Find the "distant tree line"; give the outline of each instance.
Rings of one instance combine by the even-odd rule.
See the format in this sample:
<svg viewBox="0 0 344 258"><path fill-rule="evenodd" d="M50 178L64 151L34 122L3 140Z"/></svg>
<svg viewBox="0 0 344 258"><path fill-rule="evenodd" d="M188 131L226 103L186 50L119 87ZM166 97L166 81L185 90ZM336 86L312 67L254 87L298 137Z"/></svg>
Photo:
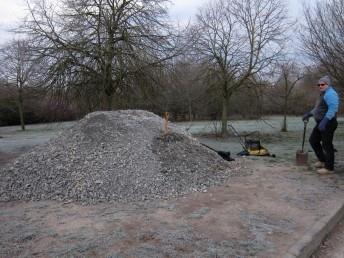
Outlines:
<svg viewBox="0 0 344 258"><path fill-rule="evenodd" d="M69 0L58 2L38 0L28 2L29 16L16 31L23 35L19 39L10 41L0 50L0 125L21 124L23 131L26 123L58 121L77 119L90 112L101 110L132 109L145 109L159 114L169 111L172 119L177 121L211 119L222 120L222 133L226 134L228 118L259 118L264 115L282 114L285 118L282 130L287 131L287 115L299 115L312 106L318 92L314 90L318 77L326 73L332 76L336 85L343 85L344 54L343 49L344 37L343 28L344 20L339 11L344 9L344 1L332 0L319 2L315 7L305 7L306 22L300 35L304 48L304 53L314 61L314 65L302 65L287 52L289 30L297 25L291 23L282 0L211 0L200 9L194 22L182 29L175 28L168 17L168 0Z"/></svg>

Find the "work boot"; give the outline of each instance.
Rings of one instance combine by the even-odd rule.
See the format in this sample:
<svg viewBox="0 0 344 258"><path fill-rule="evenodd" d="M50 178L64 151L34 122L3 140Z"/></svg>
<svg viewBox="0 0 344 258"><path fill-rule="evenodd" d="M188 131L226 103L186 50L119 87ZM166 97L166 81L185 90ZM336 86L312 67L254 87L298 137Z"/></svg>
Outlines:
<svg viewBox="0 0 344 258"><path fill-rule="evenodd" d="M325 163L320 161L318 161L314 164L315 168L324 168L325 167Z"/></svg>
<svg viewBox="0 0 344 258"><path fill-rule="evenodd" d="M329 170L325 168L320 168L322 169L318 169L317 172L318 174L323 175L333 174L335 172L333 170Z"/></svg>

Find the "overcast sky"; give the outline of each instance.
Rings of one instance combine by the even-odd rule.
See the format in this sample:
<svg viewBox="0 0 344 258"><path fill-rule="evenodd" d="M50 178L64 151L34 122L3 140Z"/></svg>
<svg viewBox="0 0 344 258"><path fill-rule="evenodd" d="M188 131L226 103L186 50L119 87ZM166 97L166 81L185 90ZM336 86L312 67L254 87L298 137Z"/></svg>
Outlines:
<svg viewBox="0 0 344 258"><path fill-rule="evenodd" d="M6 31L19 22L21 18L25 16L26 5L24 0L0 0L0 45L11 38L11 34ZM206 2L212 0L172 0L172 6L170 10L170 14L172 19L179 21L181 24L185 23L193 17L197 11L199 7ZM288 4L288 9L290 10L290 14L295 17L300 17L302 13L302 5L300 0L285 0ZM306 2L312 2L316 0L309 0Z"/></svg>
<svg viewBox="0 0 344 258"><path fill-rule="evenodd" d="M183 22L189 19L194 16L200 6L211 0L172 0L173 4L173 5L170 12L172 17L177 19ZM302 5L303 1L309 2L313 2L316 0L284 0L287 4L287 6L290 12L291 16L296 17L300 17L302 14Z"/></svg>

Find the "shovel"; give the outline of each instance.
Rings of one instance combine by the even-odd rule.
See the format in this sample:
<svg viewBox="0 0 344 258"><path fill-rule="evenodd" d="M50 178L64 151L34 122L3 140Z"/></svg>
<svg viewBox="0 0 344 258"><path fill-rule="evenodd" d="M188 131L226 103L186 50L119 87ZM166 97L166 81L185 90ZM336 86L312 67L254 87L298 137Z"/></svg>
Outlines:
<svg viewBox="0 0 344 258"><path fill-rule="evenodd" d="M217 152L217 154L221 156L224 160L229 161L234 161L234 159L230 157L231 153L230 152L220 151L216 150L209 146L203 143L200 144L202 145L213 151Z"/></svg>
<svg viewBox="0 0 344 258"><path fill-rule="evenodd" d="M296 156L296 165L300 166L309 164L308 163L308 152L304 152L304 145L305 141L306 129L308 121L306 120L304 120L304 127L303 134L302 145L302 149L297 151Z"/></svg>

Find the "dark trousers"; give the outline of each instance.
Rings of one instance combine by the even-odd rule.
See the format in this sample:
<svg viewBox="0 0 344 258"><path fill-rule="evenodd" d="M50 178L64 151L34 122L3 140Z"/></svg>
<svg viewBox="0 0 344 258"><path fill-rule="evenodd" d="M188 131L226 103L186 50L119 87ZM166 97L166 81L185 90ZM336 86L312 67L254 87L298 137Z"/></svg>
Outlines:
<svg viewBox="0 0 344 258"><path fill-rule="evenodd" d="M329 170L333 170L334 168L334 154L333 139L334 133L338 125L336 118L332 118L328 123L324 132L321 132L318 128L319 123L317 123L313 130L309 139L309 141L319 161L323 162L325 163L325 167Z"/></svg>

